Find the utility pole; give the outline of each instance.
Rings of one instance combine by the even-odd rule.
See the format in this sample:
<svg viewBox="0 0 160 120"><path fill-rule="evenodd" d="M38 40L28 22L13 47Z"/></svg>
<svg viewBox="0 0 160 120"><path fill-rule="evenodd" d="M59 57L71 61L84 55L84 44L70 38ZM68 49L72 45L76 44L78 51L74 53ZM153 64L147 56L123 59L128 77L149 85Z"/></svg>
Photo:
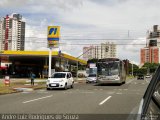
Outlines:
<svg viewBox="0 0 160 120"><path fill-rule="evenodd" d="M133 61L132 63L132 77L133 75Z"/></svg>
<svg viewBox="0 0 160 120"><path fill-rule="evenodd" d="M77 57L76 58L78 59L79 58L86 53L92 49L94 49L92 47L90 48L86 51ZM79 67L78 69L79 65L78 62L80 61L77 60L77 65L76 63L77 68L77 72L76 77L78 80L78 71Z"/></svg>

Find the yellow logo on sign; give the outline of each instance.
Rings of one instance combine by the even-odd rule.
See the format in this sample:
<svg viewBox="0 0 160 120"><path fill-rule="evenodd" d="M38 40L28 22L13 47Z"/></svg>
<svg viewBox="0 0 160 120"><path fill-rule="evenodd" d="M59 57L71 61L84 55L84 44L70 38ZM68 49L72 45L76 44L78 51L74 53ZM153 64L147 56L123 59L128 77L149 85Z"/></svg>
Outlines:
<svg viewBox="0 0 160 120"><path fill-rule="evenodd" d="M48 38L59 38L60 36L60 26L48 26Z"/></svg>

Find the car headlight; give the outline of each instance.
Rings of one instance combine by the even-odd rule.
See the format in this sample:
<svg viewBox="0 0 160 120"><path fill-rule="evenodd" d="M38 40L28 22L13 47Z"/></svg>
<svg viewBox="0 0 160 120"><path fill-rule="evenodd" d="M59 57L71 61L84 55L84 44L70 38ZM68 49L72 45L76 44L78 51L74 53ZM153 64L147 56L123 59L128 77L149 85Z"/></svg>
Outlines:
<svg viewBox="0 0 160 120"><path fill-rule="evenodd" d="M50 80L46 80L47 83L50 83Z"/></svg>
<svg viewBox="0 0 160 120"><path fill-rule="evenodd" d="M64 82L63 78L62 80L61 78L60 82Z"/></svg>
<svg viewBox="0 0 160 120"><path fill-rule="evenodd" d="M121 77L117 76L113 79L118 80L120 80L120 78Z"/></svg>

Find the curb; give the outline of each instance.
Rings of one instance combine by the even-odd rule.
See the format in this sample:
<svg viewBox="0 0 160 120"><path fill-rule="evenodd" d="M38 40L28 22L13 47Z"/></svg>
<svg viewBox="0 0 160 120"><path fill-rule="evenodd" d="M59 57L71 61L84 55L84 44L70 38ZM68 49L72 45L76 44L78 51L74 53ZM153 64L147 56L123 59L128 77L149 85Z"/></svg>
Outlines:
<svg viewBox="0 0 160 120"><path fill-rule="evenodd" d="M73 83L86 83L86 81L84 80L78 80Z"/></svg>
<svg viewBox="0 0 160 120"><path fill-rule="evenodd" d="M34 90L33 88L14 88L12 89L18 92L30 92Z"/></svg>
<svg viewBox="0 0 160 120"><path fill-rule="evenodd" d="M17 91L15 90L9 93L0 93L0 95L4 95L16 93L19 93L21 91Z"/></svg>

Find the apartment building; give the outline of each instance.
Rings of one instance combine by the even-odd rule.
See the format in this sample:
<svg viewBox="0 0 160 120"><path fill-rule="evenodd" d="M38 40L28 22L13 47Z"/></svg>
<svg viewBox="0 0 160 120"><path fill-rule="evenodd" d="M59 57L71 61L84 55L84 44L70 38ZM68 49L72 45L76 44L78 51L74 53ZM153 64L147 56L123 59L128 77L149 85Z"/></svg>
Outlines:
<svg viewBox="0 0 160 120"><path fill-rule="evenodd" d="M94 46L84 47L83 50L84 56L83 54L83 59L87 60L89 59L98 58L96 59L109 58L115 58L117 55L116 44L108 42L104 43L102 43L98 46ZM89 50L88 51L88 52L85 51Z"/></svg>
<svg viewBox="0 0 160 120"><path fill-rule="evenodd" d="M142 48L140 52L140 59L141 59L140 61L141 65L142 65L147 62L152 63L160 63L160 55L159 57L160 51L159 53L160 45L160 29L158 25L154 25L153 28L153 30L149 31L148 32L146 39L146 43L147 43L145 48Z"/></svg>
<svg viewBox="0 0 160 120"><path fill-rule="evenodd" d="M25 42L25 23L26 22L22 21L22 16L19 14L13 14L11 15L6 15L6 17L1 18L0 21L0 50L24 50Z"/></svg>

